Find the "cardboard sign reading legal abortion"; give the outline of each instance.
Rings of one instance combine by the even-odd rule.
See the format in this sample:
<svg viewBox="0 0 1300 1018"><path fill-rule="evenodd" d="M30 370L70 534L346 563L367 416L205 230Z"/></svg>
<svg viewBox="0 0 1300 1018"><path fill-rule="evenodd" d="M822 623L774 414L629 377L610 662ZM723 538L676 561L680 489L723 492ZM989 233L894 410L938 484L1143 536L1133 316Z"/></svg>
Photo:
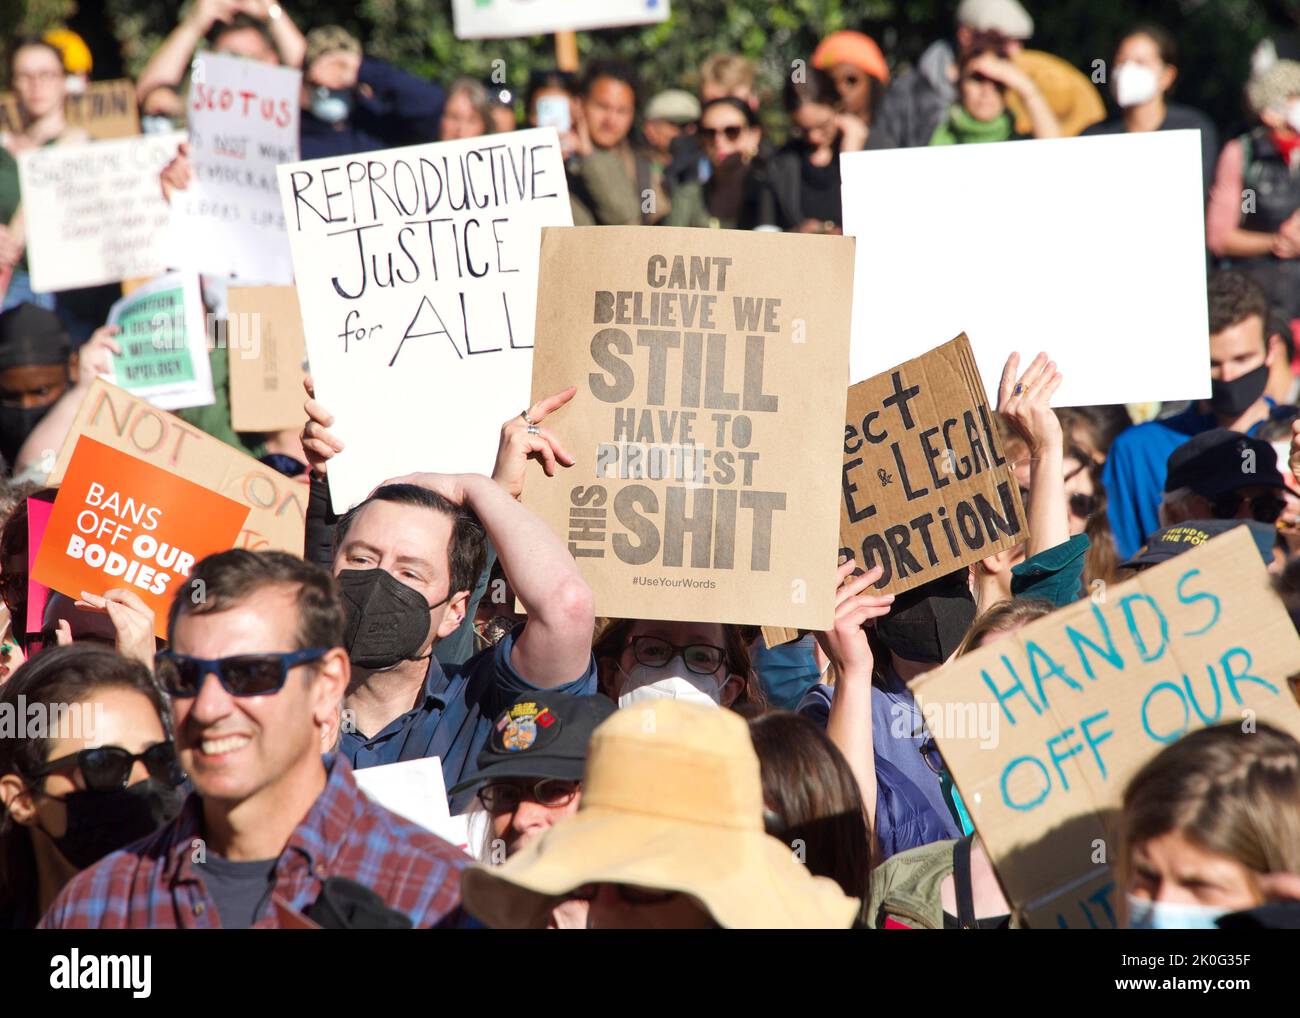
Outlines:
<svg viewBox="0 0 1300 1018"><path fill-rule="evenodd" d="M197 57L187 102L190 154L194 175L190 187L173 195L172 264L200 272L280 284L292 283L293 272L276 178L277 164L297 162L301 71L232 56L205 54Z"/></svg>
<svg viewBox="0 0 1300 1018"><path fill-rule="evenodd" d="M306 372L306 353L301 314L296 289L292 286L267 286L263 287L230 287L228 291L226 327L228 342L232 426L238 431L269 432L299 427L305 422L303 378Z"/></svg>
<svg viewBox="0 0 1300 1018"><path fill-rule="evenodd" d="M170 209L161 192L158 175L176 153L183 131L80 145L52 146L22 153L19 162L32 288L37 292L59 291L158 275L168 266L166 246Z"/></svg>
<svg viewBox="0 0 1300 1018"><path fill-rule="evenodd" d="M1300 737L1300 713L1286 680L1300 669L1300 638L1276 594L1248 530L1244 526L1054 613L920 677L911 688L1012 902L1027 913L1031 927L1110 928L1117 926L1122 890L1108 869L1117 862L1114 822L1126 783L1152 756L1187 732L1216 723L1248 726L1267 722Z"/></svg>
<svg viewBox="0 0 1300 1018"><path fill-rule="evenodd" d="M875 589L898 594L1025 540L1024 516L1017 483L1003 452L984 387L965 333L956 339L849 389L844 441L841 528L842 552L866 569L882 564L884 572Z"/></svg>
<svg viewBox="0 0 1300 1018"><path fill-rule="evenodd" d="M140 131L135 83L129 79L89 82L84 92L79 94L69 93L65 99L65 119L70 127L84 129L92 139L113 139L138 135ZM0 94L0 130L17 132L21 125L16 96L11 92Z"/></svg>
<svg viewBox="0 0 1300 1018"><path fill-rule="evenodd" d="M98 378L92 385L73 422L48 483L57 486L65 474L79 436L87 436L244 505L250 510L233 546L254 550L282 550L301 556L304 549L304 525L309 489L306 484L290 479L172 415Z"/></svg>
<svg viewBox="0 0 1300 1018"><path fill-rule="evenodd" d="M549 480L538 469L525 484L524 501L563 536L593 591L598 615L826 629L832 622L838 523L839 453L847 375L849 304L854 245L852 239L654 227L594 227L543 231L532 400L578 385L577 396L545 421L578 463Z"/></svg>
<svg viewBox="0 0 1300 1018"><path fill-rule="evenodd" d="M139 595L155 612L155 634L166 637L168 607L196 561L233 546L248 514L248 507L134 457L83 436L78 441L63 479L33 570L34 579L74 599L84 590L97 595L121 586Z"/></svg>
<svg viewBox="0 0 1300 1018"><path fill-rule="evenodd" d="M458 39L509 38L573 30L584 30L663 22L669 18L669 0L453 0L454 32Z"/></svg>
<svg viewBox="0 0 1300 1018"><path fill-rule="evenodd" d="M123 352L112 356L108 380L166 410L213 404L215 398L205 331L205 314L197 276L192 273L168 273L138 287L110 307L107 323L121 328L116 338Z"/></svg>
<svg viewBox="0 0 1300 1018"><path fill-rule="evenodd" d="M489 472L494 461L501 425L527 405L532 362L540 228L573 223L558 136L552 127L280 166L278 172L316 395L337 420L332 429L346 448L330 462L329 483L334 510L344 512L387 478L419 470Z"/></svg>

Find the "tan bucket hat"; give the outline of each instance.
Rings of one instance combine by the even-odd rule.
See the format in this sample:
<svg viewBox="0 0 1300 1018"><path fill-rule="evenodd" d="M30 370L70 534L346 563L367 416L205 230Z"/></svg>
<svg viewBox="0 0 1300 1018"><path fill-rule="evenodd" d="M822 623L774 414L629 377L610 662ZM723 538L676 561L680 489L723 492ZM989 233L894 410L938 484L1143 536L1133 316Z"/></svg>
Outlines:
<svg viewBox="0 0 1300 1018"><path fill-rule="evenodd" d="M551 909L570 892L588 883L619 883L684 893L695 897L723 928L848 928L858 913L859 904L830 879L812 876L783 843L765 834L759 764L745 721L731 711L668 700L657 700L618 711L596 729L591 739L580 808L500 866L475 865L462 871L461 891L464 904L473 915L493 928L543 928Z"/></svg>

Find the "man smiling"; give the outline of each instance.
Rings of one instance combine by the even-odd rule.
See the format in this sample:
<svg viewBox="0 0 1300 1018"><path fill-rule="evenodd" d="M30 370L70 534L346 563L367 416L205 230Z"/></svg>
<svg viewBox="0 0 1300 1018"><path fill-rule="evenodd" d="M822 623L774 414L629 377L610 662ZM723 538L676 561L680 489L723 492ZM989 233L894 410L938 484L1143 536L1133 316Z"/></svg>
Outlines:
<svg viewBox="0 0 1300 1018"><path fill-rule="evenodd" d="M343 643L344 613L335 585L324 570L283 553L231 550L201 560L174 601L169 620L170 650L158 655L157 679L173 700L178 758L196 788L177 819L148 839L111 855L70 882L42 922L51 928L238 928L274 926L273 896L298 912L317 901L326 878L345 878L367 886L416 926L436 925L456 908L458 872L468 862L454 847L370 801L356 786L345 758L320 754L321 730L336 712L351 671Z"/></svg>

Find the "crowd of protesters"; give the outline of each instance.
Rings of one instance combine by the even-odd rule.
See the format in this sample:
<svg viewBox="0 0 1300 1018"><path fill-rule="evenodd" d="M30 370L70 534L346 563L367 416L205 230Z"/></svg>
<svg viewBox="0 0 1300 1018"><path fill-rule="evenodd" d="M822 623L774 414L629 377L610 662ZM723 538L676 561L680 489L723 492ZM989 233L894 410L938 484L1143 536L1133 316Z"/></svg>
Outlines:
<svg viewBox="0 0 1300 1018"><path fill-rule="evenodd" d="M114 292L34 294L27 271L16 155L28 148L85 141L64 119L64 99L91 71L86 47L67 31L10 45L7 67L21 122L0 138L0 263L8 282L0 323L0 450L7 473L0 538L0 590L8 616L0 665L0 706L73 704L97 711L95 740L60 731L0 739L0 927L270 927L279 922L272 898L323 923L342 914L368 926L1016 928L1026 922L1009 901L909 687L919 675L1230 529L1245 525L1295 622L1300 627L1300 360L1300 62L1260 59L1242 90L1255 126L1222 146L1206 115L1174 101L1180 72L1176 39L1161 27L1136 25L1116 42L1106 92L1061 58L1030 48L1034 22L1015 0L961 0L951 32L902 72L868 35L837 31L800 59L778 95L768 93L750 60L717 52L685 86L646 97L632 69L612 62L534 74L523 97L473 77L434 84L366 53L360 40L338 26L301 29L285 8L257 0L197 0L138 75L141 129L180 128L190 60L201 49L302 69L300 156L309 159L541 126L560 134L575 225L654 225L839 234L843 227L839 155L860 150L1188 128L1201 131L1206 202L1209 398L1172 406L1050 408L1063 377L1047 354L1009 360L997 389L997 422L1029 519L1024 543L897 597L871 591L880 574L841 563L834 627L773 648L748 626L594 616L593 597L562 540L518 501L530 458L564 469L573 461L538 424L573 396L557 392L504 424L492 474L416 474L390 480L338 519L328 511L327 468L342 446L308 379L302 431L252 435L232 430L222 357L213 355L216 405L180 414L194 425L312 488L304 555L230 550L199 561L188 578L205 596L177 595L160 642L149 607L129 590L51 600L39 631L28 631L26 496L41 489L87 390L119 347L103 316ZM1204 926L1275 899L1300 899L1300 744L1286 732L1218 725L1187 735L1148 761L1124 794L1115 882L1124 923L1137 927ZM478 861L363 795L353 770L437 756L453 812L479 819ZM188 186L192 170L183 145L159 181L167 195ZM205 302L220 316L225 295L205 279ZM494 582L508 583L509 602L484 597Z"/></svg>

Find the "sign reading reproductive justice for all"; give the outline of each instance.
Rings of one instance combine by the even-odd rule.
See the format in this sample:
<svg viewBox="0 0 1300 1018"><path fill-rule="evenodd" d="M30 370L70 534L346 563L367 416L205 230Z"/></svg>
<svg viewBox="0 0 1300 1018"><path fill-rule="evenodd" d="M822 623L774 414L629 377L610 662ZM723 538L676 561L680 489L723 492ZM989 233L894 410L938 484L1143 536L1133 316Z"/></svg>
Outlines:
<svg viewBox="0 0 1300 1018"><path fill-rule="evenodd" d="M494 462L501 424L529 404L540 229L573 223L558 133L546 128L281 165L278 174L316 396L336 418L332 429L346 447L330 462L329 487L335 512L346 511L385 479L418 470L488 472Z"/></svg>
<svg viewBox="0 0 1300 1018"><path fill-rule="evenodd" d="M854 245L852 239L652 227L590 227L543 230L532 400L577 385L572 401L545 421L577 463L553 479L536 473L524 487L524 501L563 537L594 593L597 614L616 617L706 621L826 629L833 622L841 457L847 382L849 304Z"/></svg>
<svg viewBox="0 0 1300 1018"><path fill-rule="evenodd" d="M233 547L249 512L248 507L152 465L82 435L63 479L33 570L34 579L75 599L83 590L97 595L122 586L138 594L155 612L155 634L165 638L168 607L194 563L208 555Z"/></svg>

